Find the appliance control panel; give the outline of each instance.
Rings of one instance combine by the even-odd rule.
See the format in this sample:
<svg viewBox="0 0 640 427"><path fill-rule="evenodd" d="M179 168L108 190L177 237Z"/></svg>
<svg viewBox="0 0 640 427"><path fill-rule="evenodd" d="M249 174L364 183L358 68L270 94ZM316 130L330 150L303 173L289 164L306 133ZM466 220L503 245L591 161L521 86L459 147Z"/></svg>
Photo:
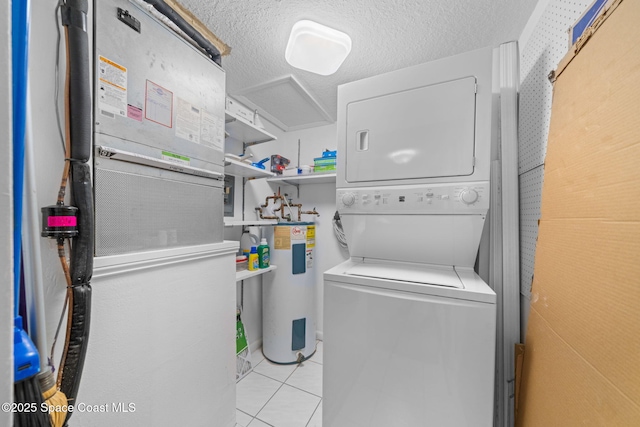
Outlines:
<svg viewBox="0 0 640 427"><path fill-rule="evenodd" d="M363 187L337 190L337 204L339 212L347 214L354 213L403 214L408 213L459 214L486 213L489 207L489 197L490 191L489 182L478 182L447 184L413 185L378 187Z"/></svg>

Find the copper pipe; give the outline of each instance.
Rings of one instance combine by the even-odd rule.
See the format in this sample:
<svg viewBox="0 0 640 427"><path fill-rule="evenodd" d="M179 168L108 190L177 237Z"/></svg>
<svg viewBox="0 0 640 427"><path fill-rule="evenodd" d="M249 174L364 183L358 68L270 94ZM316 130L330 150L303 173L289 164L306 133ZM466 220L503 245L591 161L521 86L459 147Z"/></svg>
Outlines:
<svg viewBox="0 0 640 427"><path fill-rule="evenodd" d="M262 210L262 208L258 207L256 207L255 210L258 211L259 211L259 218L262 219L273 219L277 220L279 218L276 216L264 216Z"/></svg>
<svg viewBox="0 0 640 427"><path fill-rule="evenodd" d="M259 215L260 219L281 219L289 221L292 221L292 213L291 209L293 207L298 209L297 221L302 221L302 215L315 215L320 216L315 207L309 211L302 211L302 204L300 203L295 204L290 201L287 201L287 195L281 195L280 190L272 196L267 196L265 199L265 204L255 208L256 211L259 211ZM269 205L269 200L274 200L274 207L277 201L280 201L279 206L273 210L274 216L264 216L262 209L266 209ZM290 214L285 214L285 205L290 210ZM278 217L277 212L280 212L280 218Z"/></svg>
<svg viewBox="0 0 640 427"><path fill-rule="evenodd" d="M263 215L263 213L262 209L266 209L267 208L269 204L269 200L274 200L274 204L275 206L275 201L280 199L282 197L278 194L274 193L274 195L272 196L267 196L265 199L265 204L259 206L254 209L259 212L259 218L262 219L273 219L277 220L278 219L277 215L275 216L267 216Z"/></svg>
<svg viewBox="0 0 640 427"><path fill-rule="evenodd" d="M281 203L280 206L278 208L274 209L274 213L278 212L279 210L281 213L281 217L282 219L286 219L287 221L291 221L291 215L289 214L285 215L285 211L284 206L281 201Z"/></svg>
<svg viewBox="0 0 640 427"><path fill-rule="evenodd" d="M300 214L313 215L317 215L319 218L320 214L316 211L316 209L314 206L313 210L309 211L304 211L299 213L300 216Z"/></svg>
<svg viewBox="0 0 640 427"><path fill-rule="evenodd" d="M289 205L290 209L292 207L296 207L298 211L298 216L297 221L300 222L301 220L301 210L302 204L296 204L290 203Z"/></svg>
<svg viewBox="0 0 640 427"><path fill-rule="evenodd" d="M273 196L267 196L265 200L265 204L263 205L259 205L263 208L269 207L268 206L270 198L271 199L273 199L275 205L275 201L280 199L283 196L278 195L277 196L275 192Z"/></svg>

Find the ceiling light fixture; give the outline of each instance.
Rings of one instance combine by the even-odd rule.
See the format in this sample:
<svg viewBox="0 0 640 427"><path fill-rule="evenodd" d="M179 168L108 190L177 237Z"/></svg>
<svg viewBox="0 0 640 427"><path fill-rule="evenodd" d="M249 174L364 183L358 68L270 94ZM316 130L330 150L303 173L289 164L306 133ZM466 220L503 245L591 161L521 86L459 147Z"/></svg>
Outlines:
<svg viewBox="0 0 640 427"><path fill-rule="evenodd" d="M330 75L336 72L351 51L351 38L345 33L308 20L302 20L293 25L285 53L285 58L291 66L322 75Z"/></svg>

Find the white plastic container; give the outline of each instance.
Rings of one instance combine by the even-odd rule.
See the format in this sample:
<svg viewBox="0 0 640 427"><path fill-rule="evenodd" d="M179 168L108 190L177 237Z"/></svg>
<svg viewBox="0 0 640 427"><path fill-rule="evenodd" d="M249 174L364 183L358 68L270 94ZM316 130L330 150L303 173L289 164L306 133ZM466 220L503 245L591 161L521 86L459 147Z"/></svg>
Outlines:
<svg viewBox="0 0 640 427"><path fill-rule="evenodd" d="M236 257L236 272L247 270L248 266L248 263L247 256L243 255Z"/></svg>
<svg viewBox="0 0 640 427"><path fill-rule="evenodd" d="M298 170L300 175L305 175L309 174L313 172L313 167L308 165L301 165Z"/></svg>
<svg viewBox="0 0 640 427"><path fill-rule="evenodd" d="M250 233L247 231L242 234L240 241L240 248L242 252L242 255L246 255L248 257L252 246L258 246L259 242L258 237L254 234Z"/></svg>

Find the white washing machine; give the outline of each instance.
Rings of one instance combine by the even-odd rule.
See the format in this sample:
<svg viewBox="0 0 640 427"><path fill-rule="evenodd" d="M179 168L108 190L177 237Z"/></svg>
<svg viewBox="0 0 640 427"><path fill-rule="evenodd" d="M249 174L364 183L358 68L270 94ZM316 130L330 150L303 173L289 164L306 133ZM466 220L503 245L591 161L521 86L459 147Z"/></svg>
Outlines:
<svg viewBox="0 0 640 427"><path fill-rule="evenodd" d="M352 258L324 273L323 426L328 427L386 427L390 426L493 427L496 326L496 293L473 271L489 207L492 152L496 153L499 124L498 106L500 49L490 47L339 86L338 93L338 141L337 204Z"/></svg>
<svg viewBox="0 0 640 427"><path fill-rule="evenodd" d="M324 425L346 427L435 426L493 426L494 349L496 318L495 293L469 268L450 268L352 259L325 272L325 306L331 307L324 320Z"/></svg>

